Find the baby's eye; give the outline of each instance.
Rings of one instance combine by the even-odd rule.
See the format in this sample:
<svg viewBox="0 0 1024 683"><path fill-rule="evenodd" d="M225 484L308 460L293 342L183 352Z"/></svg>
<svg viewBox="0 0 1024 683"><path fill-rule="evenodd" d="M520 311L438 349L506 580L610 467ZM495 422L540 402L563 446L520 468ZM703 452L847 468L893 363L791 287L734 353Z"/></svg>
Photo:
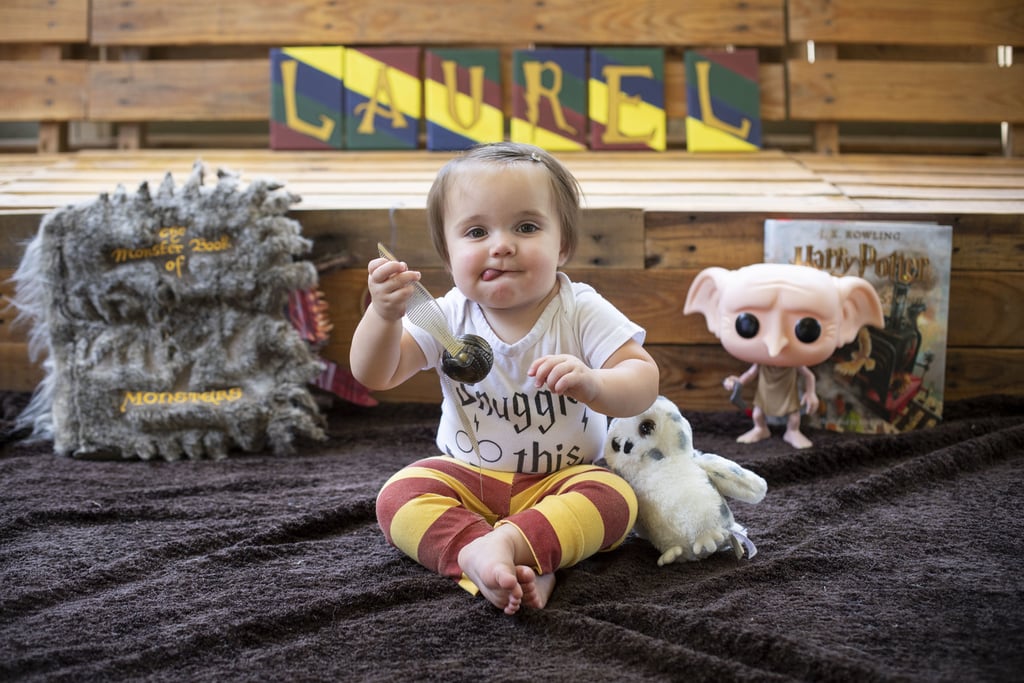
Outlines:
<svg viewBox="0 0 1024 683"><path fill-rule="evenodd" d="M752 339L758 334L759 328L759 321L755 315L748 313L742 313L736 318L735 327L737 334L744 339Z"/></svg>
<svg viewBox="0 0 1024 683"><path fill-rule="evenodd" d="M812 343L818 340L821 334L821 325L815 318L805 317L798 321L794 330L796 338L800 341L806 344Z"/></svg>
<svg viewBox="0 0 1024 683"><path fill-rule="evenodd" d="M532 223L523 223L517 228L521 232L528 233L532 233L537 232L540 228L536 224Z"/></svg>
<svg viewBox="0 0 1024 683"><path fill-rule="evenodd" d="M486 236L486 230L480 227L474 227L466 230L465 236L472 239L478 239Z"/></svg>

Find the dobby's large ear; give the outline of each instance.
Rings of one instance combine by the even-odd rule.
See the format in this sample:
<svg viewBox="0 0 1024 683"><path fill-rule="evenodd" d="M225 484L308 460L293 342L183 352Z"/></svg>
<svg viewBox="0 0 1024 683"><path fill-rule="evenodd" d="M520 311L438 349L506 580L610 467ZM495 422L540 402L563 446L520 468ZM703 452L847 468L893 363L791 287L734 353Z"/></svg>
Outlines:
<svg viewBox="0 0 1024 683"><path fill-rule="evenodd" d="M861 278L853 276L844 276L835 280L839 291L842 309L842 318L840 322L838 345L842 346L854 340L861 328L866 324L881 328L884 324L884 316L880 300L874 287L867 281Z"/></svg>
<svg viewBox="0 0 1024 683"><path fill-rule="evenodd" d="M703 314L709 331L717 337L719 301L727 280L733 272L720 267L710 267L703 270L698 274L689 288L683 310L684 314L697 313Z"/></svg>

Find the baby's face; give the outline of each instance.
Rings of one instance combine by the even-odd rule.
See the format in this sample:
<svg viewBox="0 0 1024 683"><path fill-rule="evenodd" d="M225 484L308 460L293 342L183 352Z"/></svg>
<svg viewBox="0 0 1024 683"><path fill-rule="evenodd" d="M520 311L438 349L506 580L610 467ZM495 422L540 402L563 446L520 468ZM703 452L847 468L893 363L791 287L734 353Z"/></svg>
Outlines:
<svg viewBox="0 0 1024 683"><path fill-rule="evenodd" d="M469 298L485 309L522 309L542 303L552 292L556 282L556 272L565 259L561 249L561 227L548 170L541 163L518 163L507 166L483 163L465 165L452 180L445 208L444 232L450 258L450 268L455 285Z"/></svg>
<svg viewBox="0 0 1024 683"><path fill-rule="evenodd" d="M726 351L736 358L751 363L790 367L815 365L828 359L836 349L841 312L839 297L826 275L820 285L765 279L750 278L730 283L720 301L720 340Z"/></svg>

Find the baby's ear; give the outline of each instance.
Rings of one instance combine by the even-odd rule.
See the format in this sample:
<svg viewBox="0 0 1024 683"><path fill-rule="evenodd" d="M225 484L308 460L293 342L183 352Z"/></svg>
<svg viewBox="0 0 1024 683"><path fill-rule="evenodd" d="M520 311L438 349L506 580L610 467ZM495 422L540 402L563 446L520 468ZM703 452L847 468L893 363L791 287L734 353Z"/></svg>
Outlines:
<svg viewBox="0 0 1024 683"><path fill-rule="evenodd" d="M884 326L884 315L879 297L874 287L864 279L852 276L844 276L836 280L840 296L842 311L839 332L838 346L842 346L854 340L863 325Z"/></svg>
<svg viewBox="0 0 1024 683"><path fill-rule="evenodd" d="M721 295L732 272L720 267L711 267L703 270L696 276L689 289L683 309L684 314L697 313L703 314L709 331L717 337L718 333L718 311Z"/></svg>

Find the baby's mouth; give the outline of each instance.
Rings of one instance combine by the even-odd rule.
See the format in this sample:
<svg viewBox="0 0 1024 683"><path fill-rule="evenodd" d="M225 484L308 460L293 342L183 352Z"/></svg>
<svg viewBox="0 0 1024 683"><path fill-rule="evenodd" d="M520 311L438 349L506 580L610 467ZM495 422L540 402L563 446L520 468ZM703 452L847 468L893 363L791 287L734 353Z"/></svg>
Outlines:
<svg viewBox="0 0 1024 683"><path fill-rule="evenodd" d="M483 281L488 282L496 279L502 275L505 271L494 269L487 269L482 273L481 278Z"/></svg>

